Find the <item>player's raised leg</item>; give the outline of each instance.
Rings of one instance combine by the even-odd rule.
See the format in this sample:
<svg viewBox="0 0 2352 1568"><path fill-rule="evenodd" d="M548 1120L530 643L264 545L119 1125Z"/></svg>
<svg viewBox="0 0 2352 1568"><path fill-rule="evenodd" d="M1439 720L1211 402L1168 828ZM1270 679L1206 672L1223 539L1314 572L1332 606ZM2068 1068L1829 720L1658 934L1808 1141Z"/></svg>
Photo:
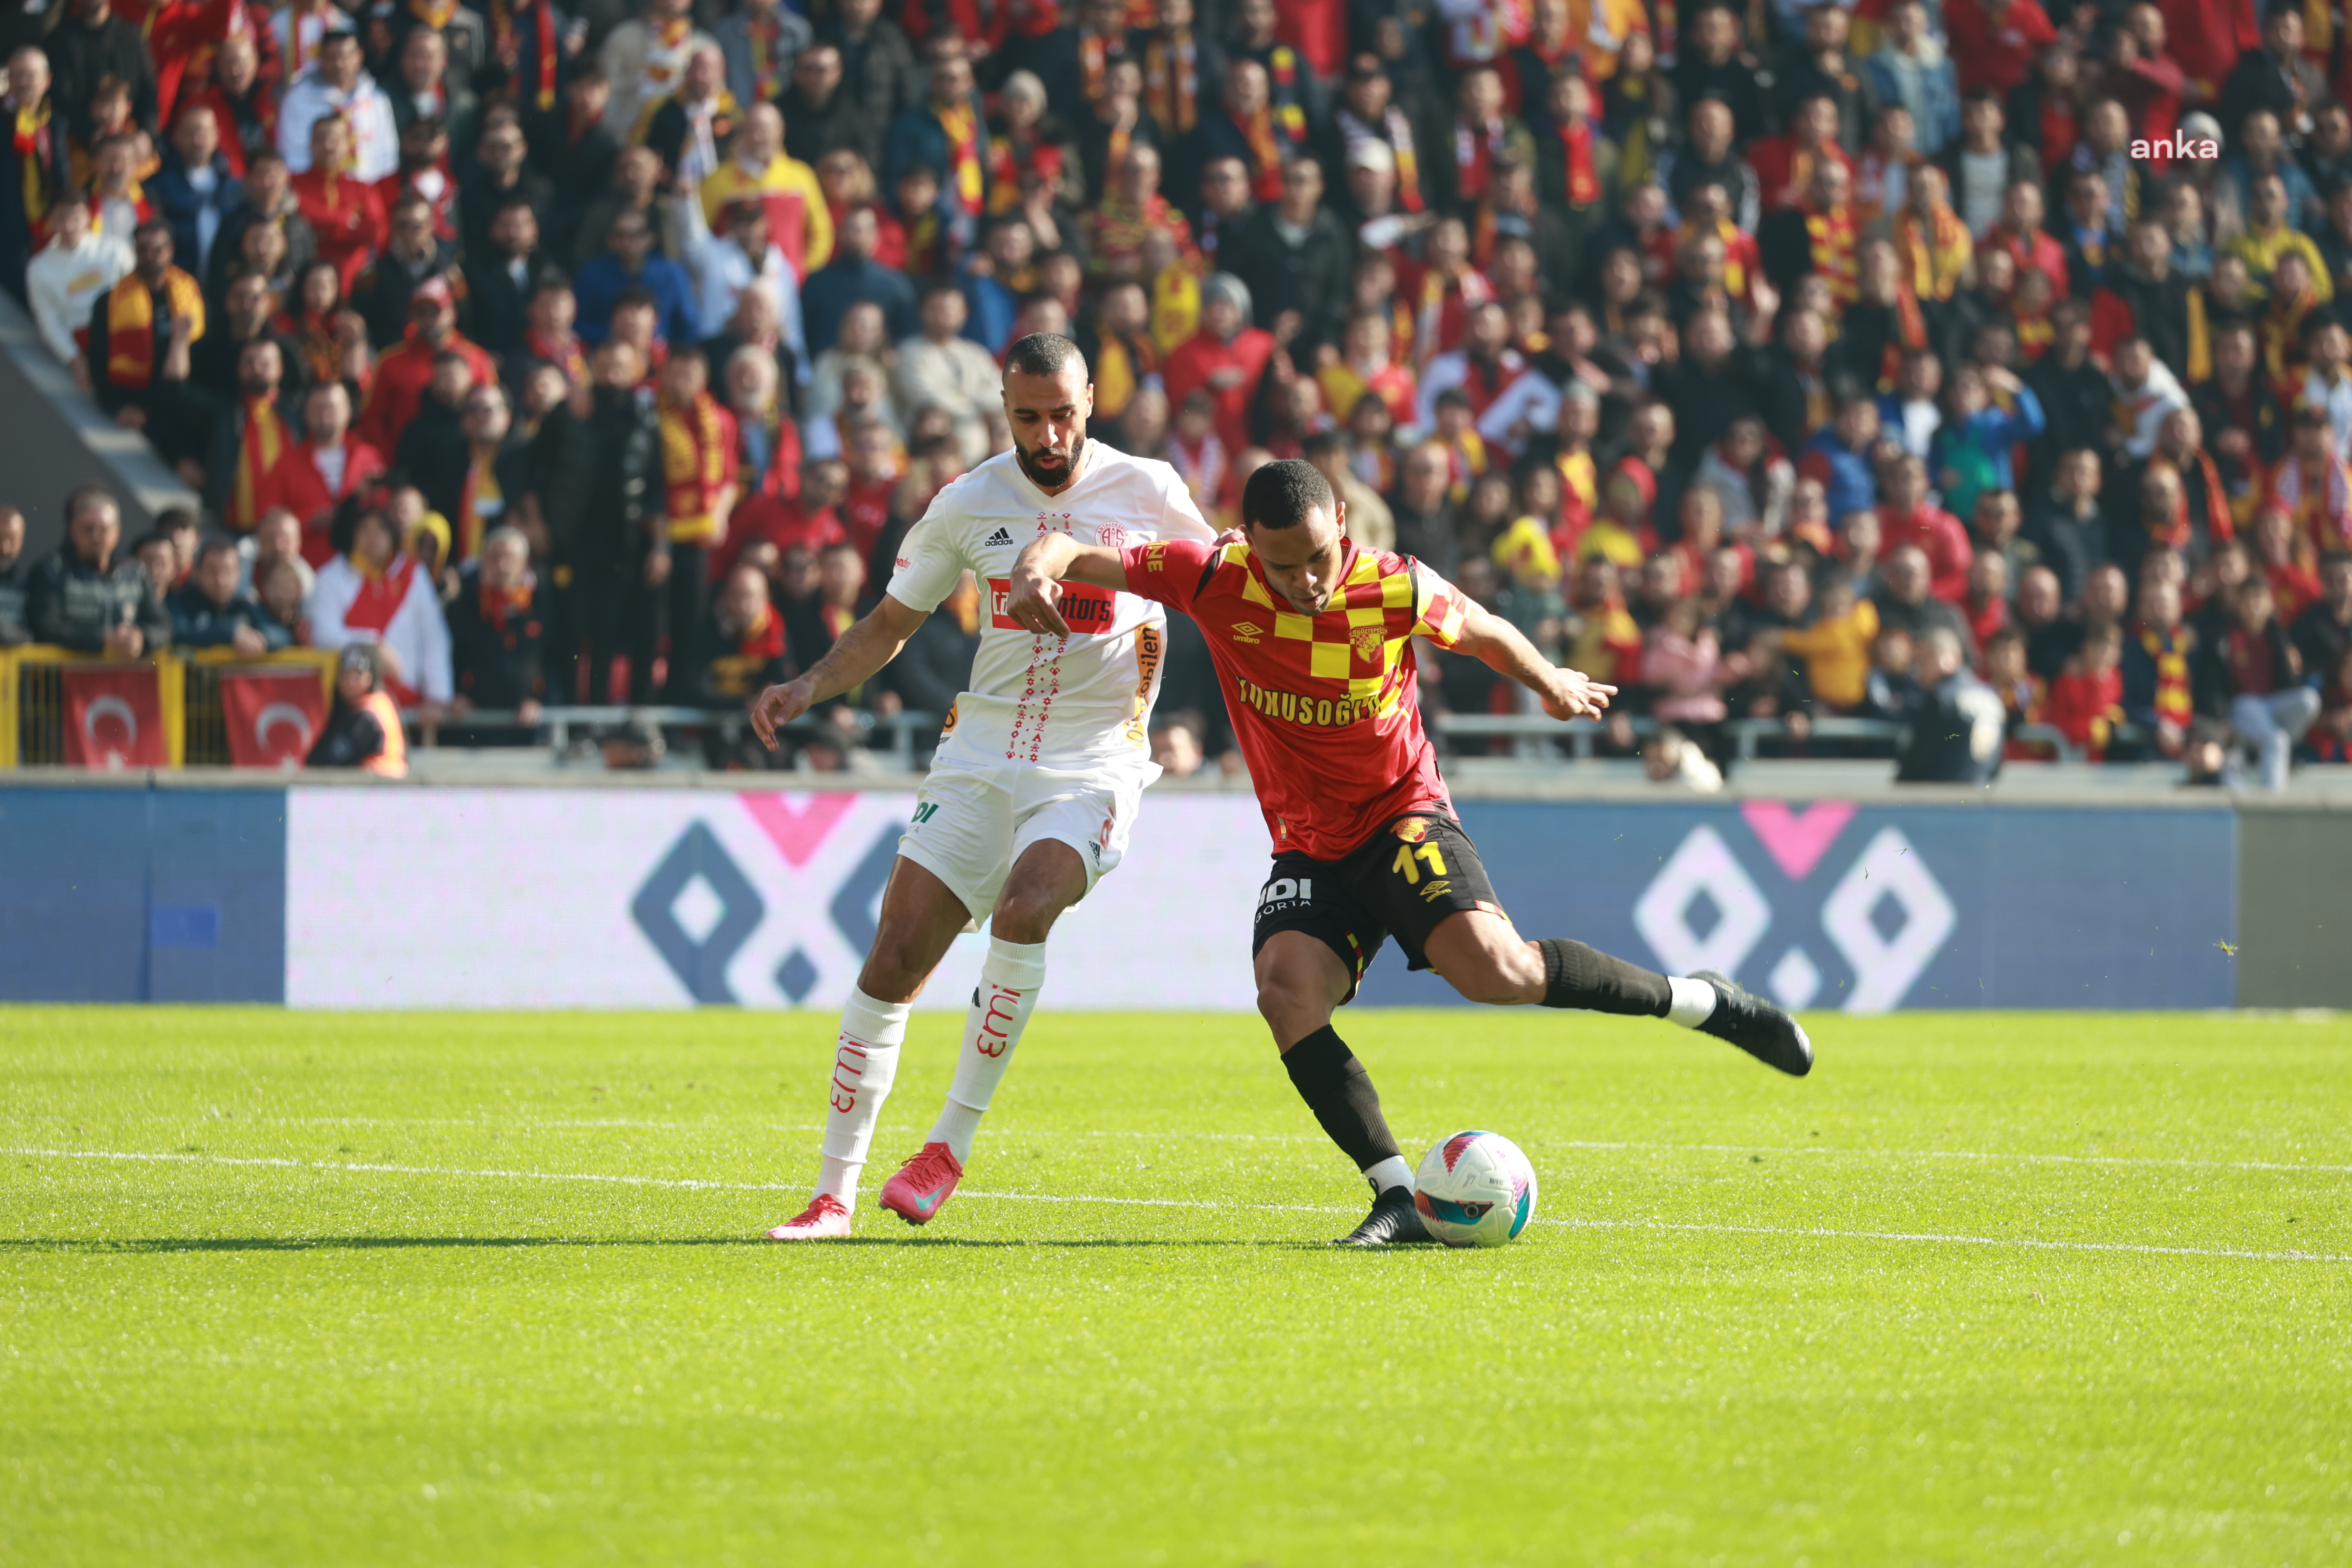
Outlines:
<svg viewBox="0 0 2352 1568"><path fill-rule="evenodd" d="M1682 977L1650 971L1570 939L1527 940L1499 912L1470 908L1444 916L1421 942L1428 965L1468 1000L1496 1005L1531 1005L1660 1018L1722 1038L1786 1074L1801 1077L1810 1072L1813 1058L1809 1037L1790 1014L1710 971Z"/></svg>
<svg viewBox="0 0 2352 1568"><path fill-rule="evenodd" d="M895 1077L911 1002L970 918L966 906L935 873L903 856L896 861L884 897L876 937L844 1014L828 1085L827 1114L817 1189L803 1214L766 1233L777 1240L827 1239L849 1235L862 1172L878 1118Z"/></svg>
<svg viewBox="0 0 2352 1568"><path fill-rule="evenodd" d="M1045 942L1054 921L1087 890L1087 872L1076 851L1066 843L1051 840L1029 845L1015 863L990 915L991 943L969 1013L952 1080L939 1118L922 1149L886 1183L878 1202L913 1225L926 1224L940 1211L959 1183L980 1126L1039 996L1045 973Z"/></svg>
<svg viewBox="0 0 2352 1568"><path fill-rule="evenodd" d="M1369 1073L1330 1024L1333 1013L1352 993L1356 975L1324 939L1301 929L1276 930L1260 945L1255 961L1258 1002L1295 1088L1332 1142L1356 1164L1374 1191L1373 1208L1342 1244L1372 1246L1428 1240L1412 1201L1412 1172L1389 1129Z"/></svg>

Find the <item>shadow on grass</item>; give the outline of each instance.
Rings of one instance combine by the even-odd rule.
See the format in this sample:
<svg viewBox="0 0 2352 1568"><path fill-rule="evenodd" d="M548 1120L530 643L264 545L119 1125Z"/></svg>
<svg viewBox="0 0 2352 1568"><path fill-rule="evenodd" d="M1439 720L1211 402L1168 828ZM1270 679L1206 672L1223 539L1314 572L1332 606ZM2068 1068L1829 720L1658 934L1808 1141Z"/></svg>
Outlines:
<svg viewBox="0 0 2352 1568"><path fill-rule="evenodd" d="M818 1243L774 1243L757 1236L617 1237L383 1236L379 1237L117 1238L0 1238L0 1253L104 1255L434 1248L635 1247L770 1247L796 1249L850 1247L1023 1249L1245 1247L1281 1250L1324 1250L1327 1244L1271 1239L1200 1238L1079 1238L990 1239L940 1237L850 1237Z"/></svg>

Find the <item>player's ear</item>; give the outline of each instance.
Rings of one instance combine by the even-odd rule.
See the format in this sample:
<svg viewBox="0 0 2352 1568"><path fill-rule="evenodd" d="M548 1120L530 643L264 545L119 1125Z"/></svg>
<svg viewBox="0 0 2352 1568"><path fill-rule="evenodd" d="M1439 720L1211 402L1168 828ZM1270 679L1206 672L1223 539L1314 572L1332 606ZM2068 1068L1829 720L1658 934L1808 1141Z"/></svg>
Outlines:
<svg viewBox="0 0 2352 1568"><path fill-rule="evenodd" d="M1344 539L1347 535L1347 521L1346 502L1334 498L1334 521L1339 536Z"/></svg>

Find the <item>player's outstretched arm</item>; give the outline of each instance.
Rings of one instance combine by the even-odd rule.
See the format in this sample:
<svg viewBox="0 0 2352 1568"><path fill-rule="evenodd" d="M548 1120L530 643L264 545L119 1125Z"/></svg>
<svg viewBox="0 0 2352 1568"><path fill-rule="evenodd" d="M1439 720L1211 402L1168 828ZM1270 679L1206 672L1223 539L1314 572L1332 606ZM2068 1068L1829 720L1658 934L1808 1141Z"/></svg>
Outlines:
<svg viewBox="0 0 2352 1568"><path fill-rule="evenodd" d="M767 750L776 750L775 729L799 717L816 705L860 685L893 659L928 616L886 594L873 611L855 623L813 667L793 680L764 689L750 710L750 724Z"/></svg>
<svg viewBox="0 0 2352 1568"><path fill-rule="evenodd" d="M1083 544L1068 535L1055 533L1041 536L1023 551L1013 569L1005 614L1015 623L1034 633L1060 637L1071 635L1057 607L1061 581L1073 580L1109 590L1123 590L1127 584L1125 564L1118 551Z"/></svg>
<svg viewBox="0 0 2352 1568"><path fill-rule="evenodd" d="M1551 665L1516 626L1475 603L1469 605L1462 631L1454 645L1455 651L1469 654L1538 694L1547 714L1561 721L1580 717L1601 717L1618 688L1595 682L1579 671Z"/></svg>

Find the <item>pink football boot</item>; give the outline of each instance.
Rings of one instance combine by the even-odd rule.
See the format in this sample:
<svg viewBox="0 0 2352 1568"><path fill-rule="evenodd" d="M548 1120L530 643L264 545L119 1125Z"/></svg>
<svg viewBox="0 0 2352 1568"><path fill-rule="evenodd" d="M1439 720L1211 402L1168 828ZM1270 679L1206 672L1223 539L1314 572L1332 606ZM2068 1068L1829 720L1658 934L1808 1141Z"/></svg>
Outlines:
<svg viewBox="0 0 2352 1568"><path fill-rule="evenodd" d="M933 1218L956 1189L963 1169L945 1142L928 1142L885 1184L878 1203L912 1225L922 1226Z"/></svg>
<svg viewBox="0 0 2352 1568"><path fill-rule="evenodd" d="M820 1193L814 1197L804 1210L793 1219L768 1231L767 1238L782 1241L845 1238L851 1235L852 1222L850 1212L832 1194Z"/></svg>

